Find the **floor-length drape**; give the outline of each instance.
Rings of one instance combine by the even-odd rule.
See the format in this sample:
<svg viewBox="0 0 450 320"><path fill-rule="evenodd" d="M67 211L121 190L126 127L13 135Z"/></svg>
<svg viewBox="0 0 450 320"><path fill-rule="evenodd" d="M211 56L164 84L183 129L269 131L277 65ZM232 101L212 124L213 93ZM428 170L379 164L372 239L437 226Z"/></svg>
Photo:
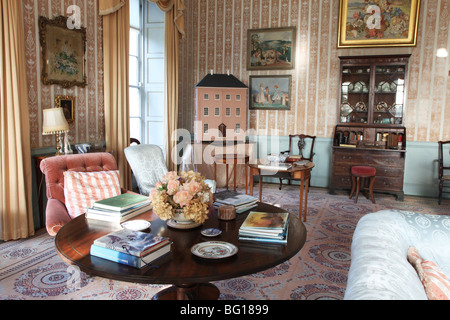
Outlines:
<svg viewBox="0 0 450 320"><path fill-rule="evenodd" d="M27 87L26 82L25 59L22 8L22 1L12 0L1 0L0 5L0 229L0 240L8 240L25 238L34 234L34 229L32 209L31 168L30 134Z"/></svg>
<svg viewBox="0 0 450 320"><path fill-rule="evenodd" d="M177 152L177 139L175 131L178 127L178 83L179 79L178 72L179 67L178 46L178 41L184 37L184 4L183 0L149 0L156 3L160 9L166 12L165 35L165 61L166 83L166 110L165 114L166 122L166 139L165 143L166 149L166 163L169 170L177 170L176 164Z"/></svg>
<svg viewBox="0 0 450 320"><path fill-rule="evenodd" d="M131 189L131 174L124 154L124 150L129 144L129 82L128 78L129 66L129 30L130 26L129 15L129 2L124 0L99 0L99 12L103 17L103 41L104 63L104 84L105 106L105 129L106 149L112 151L116 159L120 174L121 186L127 189Z"/></svg>

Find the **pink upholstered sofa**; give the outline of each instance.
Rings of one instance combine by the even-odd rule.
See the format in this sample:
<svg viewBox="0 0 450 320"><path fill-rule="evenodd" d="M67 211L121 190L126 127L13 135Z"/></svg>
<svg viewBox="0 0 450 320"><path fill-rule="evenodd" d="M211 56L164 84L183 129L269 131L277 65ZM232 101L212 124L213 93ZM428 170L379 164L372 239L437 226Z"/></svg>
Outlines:
<svg viewBox="0 0 450 320"><path fill-rule="evenodd" d="M49 234L54 236L64 224L71 220L70 216L65 205L64 186L64 171L91 172L117 170L117 165L115 159L112 154L104 152L93 153L66 155L49 157L41 161L40 168L45 176L46 182L46 192L48 200L46 210L46 228ZM121 188L122 194L129 191Z"/></svg>

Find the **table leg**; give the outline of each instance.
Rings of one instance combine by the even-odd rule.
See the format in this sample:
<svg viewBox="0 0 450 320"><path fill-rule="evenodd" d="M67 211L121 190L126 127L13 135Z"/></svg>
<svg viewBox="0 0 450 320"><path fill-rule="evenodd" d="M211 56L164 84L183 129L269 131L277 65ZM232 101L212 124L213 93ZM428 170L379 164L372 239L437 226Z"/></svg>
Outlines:
<svg viewBox="0 0 450 320"><path fill-rule="evenodd" d="M230 165L226 164L226 189L228 192L228 183L229 179L228 170L229 166Z"/></svg>
<svg viewBox="0 0 450 320"><path fill-rule="evenodd" d="M234 161L234 190L236 193L236 179L237 163L237 158L235 158Z"/></svg>
<svg viewBox="0 0 450 320"><path fill-rule="evenodd" d="M245 194L248 194L248 170L247 163L243 164L245 165Z"/></svg>
<svg viewBox="0 0 450 320"><path fill-rule="evenodd" d="M305 196L305 203L303 221L306 222L307 214L307 205L308 199L309 183L309 179L310 178L306 179L306 183Z"/></svg>
<svg viewBox="0 0 450 320"><path fill-rule="evenodd" d="M300 191L299 208L299 217L300 221L302 219L303 207L303 202L304 186L304 181L302 178L300 185Z"/></svg>
<svg viewBox="0 0 450 320"><path fill-rule="evenodd" d="M259 176L259 202L262 202L262 177L260 173Z"/></svg>

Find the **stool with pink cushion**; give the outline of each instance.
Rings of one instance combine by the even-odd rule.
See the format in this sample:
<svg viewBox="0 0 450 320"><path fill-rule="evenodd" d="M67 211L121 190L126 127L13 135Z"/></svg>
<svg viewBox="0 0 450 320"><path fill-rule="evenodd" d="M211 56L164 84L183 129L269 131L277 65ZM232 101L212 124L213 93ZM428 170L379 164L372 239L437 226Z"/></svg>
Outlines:
<svg viewBox="0 0 450 320"><path fill-rule="evenodd" d="M349 198L351 199L356 189L355 203L357 202L359 194L361 184L365 182L366 179L369 179L369 186L361 189L369 192L372 202L375 203L373 192L373 187L376 175L376 168L369 166L354 166L351 168L352 180L352 188L351 193Z"/></svg>

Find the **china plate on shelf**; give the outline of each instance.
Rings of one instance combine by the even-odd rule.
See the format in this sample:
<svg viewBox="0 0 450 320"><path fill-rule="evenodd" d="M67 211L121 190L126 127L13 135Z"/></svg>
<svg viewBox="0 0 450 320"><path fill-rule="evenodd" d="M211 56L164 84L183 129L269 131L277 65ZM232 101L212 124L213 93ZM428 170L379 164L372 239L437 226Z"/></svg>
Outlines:
<svg viewBox="0 0 450 320"><path fill-rule="evenodd" d="M121 225L123 228L132 230L139 231L145 230L149 228L151 224L148 221L144 220L132 220L122 223Z"/></svg>
<svg viewBox="0 0 450 320"><path fill-rule="evenodd" d="M230 257L234 255L238 252L238 248L234 245L230 243L221 241L209 241L207 242L202 242L195 245L191 248L191 252L195 255L202 258L209 259L219 259L226 258Z"/></svg>

